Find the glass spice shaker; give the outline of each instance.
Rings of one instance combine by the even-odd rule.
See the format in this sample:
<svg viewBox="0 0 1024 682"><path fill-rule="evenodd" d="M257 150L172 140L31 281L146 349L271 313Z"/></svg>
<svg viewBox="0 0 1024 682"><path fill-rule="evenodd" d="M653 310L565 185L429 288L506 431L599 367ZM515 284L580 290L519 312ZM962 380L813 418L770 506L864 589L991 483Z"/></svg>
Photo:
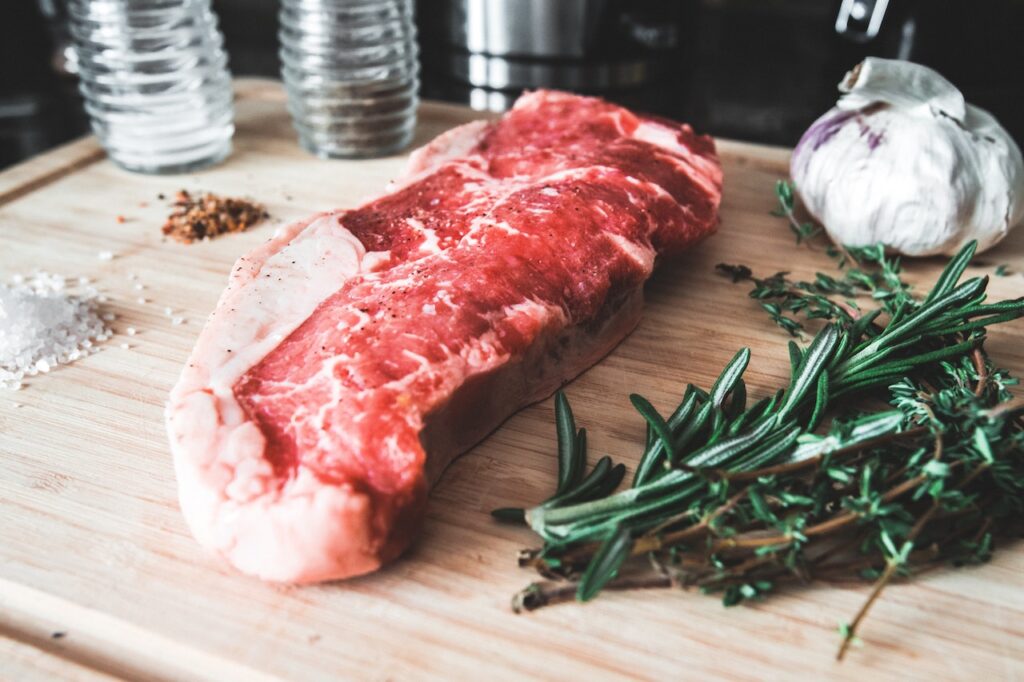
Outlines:
<svg viewBox="0 0 1024 682"><path fill-rule="evenodd" d="M69 20L81 90L92 126L111 159L125 169L146 173L182 173L221 161L230 153L233 131L233 93L222 39L209 0L68 0Z"/></svg>
<svg viewBox="0 0 1024 682"><path fill-rule="evenodd" d="M302 146L313 154L328 158L363 158L381 156L396 152L410 143L414 132L418 99L418 57L412 0L282 0L280 15L280 50L283 77L288 95L288 106Z"/></svg>

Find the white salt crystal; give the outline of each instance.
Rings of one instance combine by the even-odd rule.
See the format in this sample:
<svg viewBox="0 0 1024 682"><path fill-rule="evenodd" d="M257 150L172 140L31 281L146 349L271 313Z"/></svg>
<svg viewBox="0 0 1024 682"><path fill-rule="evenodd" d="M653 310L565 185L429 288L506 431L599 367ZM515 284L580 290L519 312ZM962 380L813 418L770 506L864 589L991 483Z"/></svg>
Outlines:
<svg viewBox="0 0 1024 682"><path fill-rule="evenodd" d="M29 278L16 276L12 285L0 284L0 388L21 389L24 377L47 372L58 366L83 357L93 345L93 339L100 340L110 335L103 320L96 312L93 296L88 295L74 296L65 292L65 277L44 273L38 273Z"/></svg>
<svg viewBox="0 0 1024 682"><path fill-rule="evenodd" d="M173 317L171 320L171 324L174 326L179 326L183 324L184 324L185 320L183 317Z"/></svg>
<svg viewBox="0 0 1024 682"><path fill-rule="evenodd" d="M98 259L102 261L110 261L114 259L114 254L110 251L102 251L97 254Z"/></svg>
<svg viewBox="0 0 1024 682"><path fill-rule="evenodd" d="M120 348L126 350L130 349L130 345L127 343L121 343L120 346Z"/></svg>
<svg viewBox="0 0 1024 682"><path fill-rule="evenodd" d="M111 313L105 313L101 315L101 319L108 322L113 320L115 319L115 315Z"/></svg>
<svg viewBox="0 0 1024 682"><path fill-rule="evenodd" d="M144 304L148 303L148 299L144 297L141 297L137 298L137 303L144 305Z"/></svg>
<svg viewBox="0 0 1024 682"><path fill-rule="evenodd" d="M143 291L145 287L142 283L138 283L134 285L134 289L138 291Z"/></svg>
<svg viewBox="0 0 1024 682"><path fill-rule="evenodd" d="M130 336L132 336L136 335L137 331L134 327L127 327L126 330L126 334Z"/></svg>
<svg viewBox="0 0 1024 682"><path fill-rule="evenodd" d="M19 408L20 408L24 405L16 402L12 404L12 407L16 409Z"/></svg>
<svg viewBox="0 0 1024 682"><path fill-rule="evenodd" d="M173 309L169 307L165 307L164 310L164 314L169 317L173 315Z"/></svg>

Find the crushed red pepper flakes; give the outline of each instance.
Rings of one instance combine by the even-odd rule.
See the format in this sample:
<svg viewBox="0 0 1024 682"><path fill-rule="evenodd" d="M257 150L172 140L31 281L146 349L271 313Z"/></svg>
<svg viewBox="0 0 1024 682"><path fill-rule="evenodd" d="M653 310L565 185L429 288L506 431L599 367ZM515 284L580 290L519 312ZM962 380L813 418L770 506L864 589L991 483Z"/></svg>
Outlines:
<svg viewBox="0 0 1024 682"><path fill-rule="evenodd" d="M219 196L211 193L202 193L194 195L185 190L180 190L175 196L172 211L162 228L163 234L183 243L191 243L196 241L210 239L226 233L241 232L269 217L262 205L243 199Z"/></svg>

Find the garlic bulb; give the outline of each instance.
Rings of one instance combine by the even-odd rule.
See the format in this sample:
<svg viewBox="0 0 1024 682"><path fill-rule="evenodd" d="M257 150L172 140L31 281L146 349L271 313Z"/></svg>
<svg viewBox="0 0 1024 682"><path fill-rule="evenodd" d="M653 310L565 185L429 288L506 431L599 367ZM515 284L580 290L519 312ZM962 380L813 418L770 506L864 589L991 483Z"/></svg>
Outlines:
<svg viewBox="0 0 1024 682"><path fill-rule="evenodd" d="M845 95L806 131L792 155L791 174L802 202L836 242L857 247L881 242L894 251L913 256L956 253L968 240L977 239L980 251L993 246L1024 217L1024 162L1017 144L989 113L965 102L963 95L946 79L927 67L903 61L868 58L846 75L839 88Z"/></svg>

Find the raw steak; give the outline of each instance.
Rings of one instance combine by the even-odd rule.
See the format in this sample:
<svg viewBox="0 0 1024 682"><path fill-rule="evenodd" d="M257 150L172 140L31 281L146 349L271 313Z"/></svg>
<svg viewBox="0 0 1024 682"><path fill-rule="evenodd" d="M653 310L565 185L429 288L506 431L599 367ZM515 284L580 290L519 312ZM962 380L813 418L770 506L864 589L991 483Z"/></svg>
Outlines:
<svg viewBox="0 0 1024 682"><path fill-rule="evenodd" d="M451 130L411 156L406 173L381 197L354 210L323 213L294 225L239 261L170 398L167 417L184 515L197 539L242 571L269 580L301 583L347 577L372 571L407 547L423 514L428 489L454 457L472 446L518 409L544 397L608 353L640 320L643 286L658 256L679 253L716 229L722 176L711 139L695 135L689 127L635 114L600 100L541 90L524 96L498 123L474 123Z"/></svg>

